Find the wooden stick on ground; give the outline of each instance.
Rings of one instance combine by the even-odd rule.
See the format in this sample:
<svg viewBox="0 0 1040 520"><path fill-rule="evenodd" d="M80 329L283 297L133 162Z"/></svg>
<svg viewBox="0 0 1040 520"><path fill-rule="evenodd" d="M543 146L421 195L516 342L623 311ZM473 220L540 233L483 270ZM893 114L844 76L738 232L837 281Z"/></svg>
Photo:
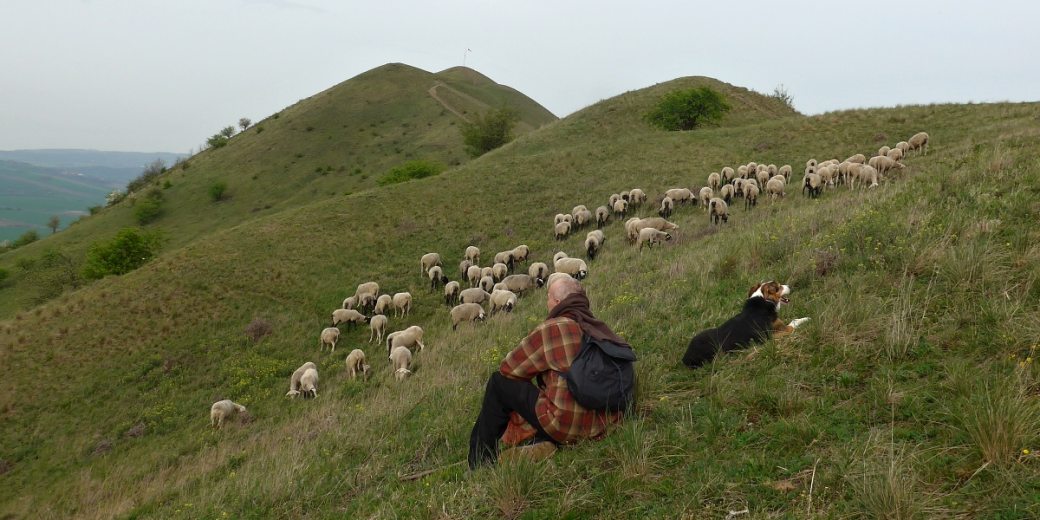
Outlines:
<svg viewBox="0 0 1040 520"><path fill-rule="evenodd" d="M410 481L419 479L439 471L459 465L463 464L467 461L460 461L435 468L422 471L407 475L399 475L399 481Z"/></svg>

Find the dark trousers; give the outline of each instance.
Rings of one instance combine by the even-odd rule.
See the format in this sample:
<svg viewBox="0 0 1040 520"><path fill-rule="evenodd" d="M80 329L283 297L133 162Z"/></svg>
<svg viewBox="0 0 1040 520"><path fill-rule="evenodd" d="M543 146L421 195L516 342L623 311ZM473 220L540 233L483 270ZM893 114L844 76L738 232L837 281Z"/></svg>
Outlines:
<svg viewBox="0 0 1040 520"><path fill-rule="evenodd" d="M480 412L471 433L468 460L470 468L497 463L498 442L508 426L511 411L515 411L536 429L535 441L554 441L542 428L537 418L535 407L539 392L535 386L528 382L512 380L495 371L489 378Z"/></svg>

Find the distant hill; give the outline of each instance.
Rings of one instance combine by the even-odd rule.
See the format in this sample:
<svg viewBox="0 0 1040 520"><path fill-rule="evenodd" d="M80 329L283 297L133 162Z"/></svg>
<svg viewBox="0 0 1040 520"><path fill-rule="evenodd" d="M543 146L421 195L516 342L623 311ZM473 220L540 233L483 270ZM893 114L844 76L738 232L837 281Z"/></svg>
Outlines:
<svg viewBox="0 0 1040 520"><path fill-rule="evenodd" d="M160 152L147 153L137 152L106 151L83 149L24 149L22 150L0 150L0 160L16 161L42 167L57 169L64 172L81 174L103 181L112 188L124 188L129 181L138 176L146 165L157 159L162 160L171 167L178 159L187 157L187 154Z"/></svg>
<svg viewBox="0 0 1040 520"><path fill-rule="evenodd" d="M60 169L42 167L15 161L0 160L0 241L11 240L34 228L42 235L49 234L46 224L51 216L58 215L61 219L61 229L66 227L81 216L87 214L89 207L104 204L106 195L112 190L107 183L87 176L68 173Z"/></svg>

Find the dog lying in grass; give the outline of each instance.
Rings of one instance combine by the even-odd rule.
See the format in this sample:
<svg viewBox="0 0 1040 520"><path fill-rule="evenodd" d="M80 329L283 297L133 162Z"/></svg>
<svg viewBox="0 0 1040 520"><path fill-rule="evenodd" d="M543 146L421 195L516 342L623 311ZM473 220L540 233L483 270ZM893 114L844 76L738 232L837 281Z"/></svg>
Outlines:
<svg viewBox="0 0 1040 520"><path fill-rule="evenodd" d="M758 283L750 289L748 297L741 312L718 327L700 332L691 339L683 359L684 365L693 369L711 361L718 352L727 352L745 347L752 343L764 341L771 336L778 337L791 333L798 327L808 321L808 317L796 319L785 325L778 317L779 306L789 303L790 287L774 281Z"/></svg>

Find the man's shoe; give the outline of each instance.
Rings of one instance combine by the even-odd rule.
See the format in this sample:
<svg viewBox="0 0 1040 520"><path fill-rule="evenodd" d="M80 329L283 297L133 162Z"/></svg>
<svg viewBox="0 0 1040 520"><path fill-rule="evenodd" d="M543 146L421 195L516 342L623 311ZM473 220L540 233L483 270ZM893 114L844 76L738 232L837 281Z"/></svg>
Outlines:
<svg viewBox="0 0 1040 520"><path fill-rule="evenodd" d="M499 463L512 462L523 460L534 462L545 460L553 456L557 449L557 445L549 441L544 441L534 444L516 447L505 450L499 455Z"/></svg>

